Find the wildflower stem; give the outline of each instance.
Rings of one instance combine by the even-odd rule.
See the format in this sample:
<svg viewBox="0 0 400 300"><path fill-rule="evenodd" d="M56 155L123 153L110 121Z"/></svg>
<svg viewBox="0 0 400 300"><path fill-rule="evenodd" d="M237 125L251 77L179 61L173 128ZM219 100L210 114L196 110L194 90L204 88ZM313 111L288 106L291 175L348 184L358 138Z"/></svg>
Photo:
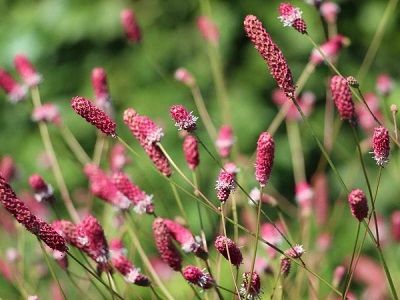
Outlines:
<svg viewBox="0 0 400 300"><path fill-rule="evenodd" d="M174 184L170 181L169 180L171 188L175 199L179 209L182 216L185 220L185 221L188 225L188 220L189 220L187 215L184 209L181 199L177 190Z"/></svg>
<svg viewBox="0 0 400 300"><path fill-rule="evenodd" d="M106 272L106 274L108 281L110 287L111 287L110 291L111 297L113 300L115 299L114 296L113 288L112 285L110 276L109 272Z"/></svg>
<svg viewBox="0 0 400 300"><path fill-rule="evenodd" d="M151 284L149 287L155 296L157 298L155 299L162 300L162 299L158 294L155 289Z"/></svg>
<svg viewBox="0 0 400 300"><path fill-rule="evenodd" d="M392 116L394 128L394 130L395 139L398 143L398 133L397 122L396 117L397 111L393 110L392 112Z"/></svg>
<svg viewBox="0 0 400 300"><path fill-rule="evenodd" d="M276 279L273 286L272 293L270 299L273 300L277 286L281 277L282 272L281 272L280 268Z"/></svg>
<svg viewBox="0 0 400 300"><path fill-rule="evenodd" d="M105 136L101 136L103 135L99 132L97 133L97 137L94 149L93 157L92 159L95 165L99 166L103 152L104 148L105 148L105 144L107 141Z"/></svg>
<svg viewBox="0 0 400 300"><path fill-rule="evenodd" d="M287 132L288 136L289 144L291 150L292 156L292 161L295 181L297 185L298 184L305 181L305 172L304 159L299 130L297 123L292 121L286 121Z"/></svg>
<svg viewBox="0 0 400 300"><path fill-rule="evenodd" d="M75 137L68 127L64 124L63 123L60 127L60 131L63 138L66 143L80 163L83 165L90 163L91 160Z"/></svg>
<svg viewBox="0 0 400 300"><path fill-rule="evenodd" d="M53 147L48 129L46 124L42 120L39 123L39 129L41 136L46 152L50 159L51 163L51 167L57 184L62 196L63 201L66 207L68 212L73 220L77 223L79 222L79 216L73 204L70 196L64 179ZM39 90L37 86L36 86L31 89L32 102L35 108L40 107L41 103Z"/></svg>

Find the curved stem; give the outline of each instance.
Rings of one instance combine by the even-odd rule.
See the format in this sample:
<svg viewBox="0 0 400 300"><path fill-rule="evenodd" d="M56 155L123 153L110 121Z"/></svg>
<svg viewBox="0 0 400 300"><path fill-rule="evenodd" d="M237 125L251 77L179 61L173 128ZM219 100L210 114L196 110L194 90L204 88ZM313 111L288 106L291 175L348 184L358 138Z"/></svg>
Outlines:
<svg viewBox="0 0 400 300"><path fill-rule="evenodd" d="M66 143L80 163L83 165L90 163L91 160L78 141L77 141L75 137L68 127L64 124L63 123L60 127L60 131L63 138Z"/></svg>
<svg viewBox="0 0 400 300"><path fill-rule="evenodd" d="M361 223L359 221L358 223L356 236L353 249L350 263L345 282L344 286L344 290L342 294L342 298L343 300L346 299L346 296L351 284L351 280L354 269L355 271L356 265L353 270L352 268L356 250L360 232ZM360 250L361 252L361 248L360 246Z"/></svg>

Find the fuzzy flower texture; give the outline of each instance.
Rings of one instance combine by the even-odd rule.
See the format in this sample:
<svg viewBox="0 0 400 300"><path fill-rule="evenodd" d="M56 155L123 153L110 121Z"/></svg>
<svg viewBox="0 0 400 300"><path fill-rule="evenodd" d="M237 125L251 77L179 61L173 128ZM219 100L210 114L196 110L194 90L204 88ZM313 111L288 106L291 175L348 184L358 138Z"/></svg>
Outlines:
<svg viewBox="0 0 400 300"><path fill-rule="evenodd" d="M363 219L367 217L368 213L368 206L367 199L365 194L362 190L358 189L353 189L348 196L348 200L350 207L352 215L356 218L361 222Z"/></svg>
<svg viewBox="0 0 400 300"><path fill-rule="evenodd" d="M180 130L185 130L189 132L195 131L196 127L196 122L198 118L198 117L194 116L192 112L190 112L182 105L173 105L170 109L170 113L171 117L175 122L175 126Z"/></svg>
<svg viewBox="0 0 400 300"><path fill-rule="evenodd" d="M307 27L305 22L301 17L302 12L299 8L295 7L288 3L281 3L279 7L279 13L281 15L277 18L281 21L285 27L287 26L291 26L299 32L303 34L307 33Z"/></svg>
<svg viewBox="0 0 400 300"><path fill-rule="evenodd" d="M377 164L377 165L382 167L386 165L388 163L388 159L390 151L390 143L389 134L388 130L384 127L383 126L379 126L374 129L373 140L373 152L374 158Z"/></svg>
<svg viewBox="0 0 400 300"><path fill-rule="evenodd" d="M255 169L256 169L255 176L256 174L256 179L262 187L266 185L270 177L272 169L274 158L275 148L275 144L273 138L268 132L264 132L260 134L257 144Z"/></svg>

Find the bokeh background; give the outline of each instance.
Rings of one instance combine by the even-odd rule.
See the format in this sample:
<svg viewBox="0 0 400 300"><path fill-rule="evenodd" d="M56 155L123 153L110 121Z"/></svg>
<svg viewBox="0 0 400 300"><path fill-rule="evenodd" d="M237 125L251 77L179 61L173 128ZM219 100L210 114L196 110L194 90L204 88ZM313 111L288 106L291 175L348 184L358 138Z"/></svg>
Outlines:
<svg viewBox="0 0 400 300"><path fill-rule="evenodd" d="M189 89L173 79L176 68L185 67L195 76L214 122L218 126L222 124L205 43L196 26L197 16L210 14L220 30L220 54L227 88L240 162L247 162L246 157L253 154L258 134L266 129L278 110L271 100L271 93L275 85L264 63L245 36L242 26L244 15L251 13L259 16L284 53L296 80L308 62L312 46L308 40L290 28L283 28L277 17L278 1L245 0L226 1L162 0L124 1L50 0L46 1L0 0L0 66L16 76L12 63L14 55L22 53L28 56L45 79L40 87L42 102L53 102L59 107L63 119L88 153L92 153L96 137L95 130L72 112L68 101L75 95L93 97L90 81L91 69L101 66L106 69L120 135L137 148L136 143L122 123L122 113L125 108L132 107L156 120L165 130L164 144L181 166L185 166L179 136L168 115L168 109L171 104L182 103L195 110ZM32 106L30 100L13 105L7 101L5 94L0 93L0 155L12 155L18 167L18 178L12 183L18 192L28 189L27 178L34 172L39 172L55 186L53 176L40 159L43 149L37 126L31 119ZM364 0L360 1L337 1L341 8L338 20L338 32L348 37L351 43L341 54L337 67L346 75L356 76L388 1ZM381 45L362 86L363 92L374 91L377 74L385 72L398 79L400 71L398 64L400 49L400 15L397 8L388 22ZM137 158L132 157L132 163L128 168L130 174L143 189L153 194L160 214L174 218L176 209L169 186ZM290 154L285 126L281 126L276 135L276 158L271 185L290 201L294 201L294 184ZM352 170L356 159L354 143L348 126L343 126L332 153L333 160L346 179L352 179L352 186L366 187L360 169L354 174ZM334 233L334 251L327 260L322 275L329 277L333 269L350 251L356 228L346 209L342 211L346 216ZM79 163L70 153L54 127L50 131L70 191L88 186ZM326 87L326 81L331 73L326 65L320 65L307 83L304 89L313 91L317 97L316 107L309 119L322 137ZM398 169L390 165L384 172L377 207L380 214L387 218L392 210L400 208L399 200ZM120 11L126 7L134 9L143 34L143 42L138 46L127 42L120 24ZM215 199L213 186L219 170L203 150L200 167L201 187L206 194ZM324 37L319 15L314 7L302 1L292 1L301 8L311 36L319 43ZM305 126L300 122L308 178L312 176L321 154ZM331 206L333 210L341 191L337 181L328 169ZM251 164L242 166L244 185L249 190L256 185ZM104 205L97 199L94 211L105 216L106 233L112 237L111 214L104 213ZM141 230L149 250L154 252L154 247L149 239L151 219L141 218ZM14 300L15 290L0 276L0 297ZM17 247L15 237L2 232L0 253L4 253L8 247ZM194 201L188 198L185 203L194 228L198 228ZM45 300L47 283L39 284L35 275L26 275ZM32 252L25 258L28 264L37 267L41 252ZM215 232L216 216L211 214L206 226L207 233ZM388 101L399 104L400 88L396 87ZM366 161L372 178L376 177L377 171L373 159ZM200 124L199 133L208 144L212 144L205 133L204 126ZM393 165L398 163L397 150L393 156ZM60 204L60 214L66 218L66 213ZM29 236L25 236L29 243L35 240ZM394 249L393 254L399 256L399 251ZM373 252L370 244L366 250Z"/></svg>

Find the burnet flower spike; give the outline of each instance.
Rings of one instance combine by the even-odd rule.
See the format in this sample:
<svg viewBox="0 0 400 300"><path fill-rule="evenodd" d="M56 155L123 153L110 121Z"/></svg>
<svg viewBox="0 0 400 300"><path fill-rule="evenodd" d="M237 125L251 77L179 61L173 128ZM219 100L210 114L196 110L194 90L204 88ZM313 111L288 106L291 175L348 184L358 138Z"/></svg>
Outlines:
<svg viewBox="0 0 400 300"><path fill-rule="evenodd" d="M232 265L237 266L237 267L242 263L243 259L242 253L241 252L237 245L230 239L224 236L219 235L216 239L214 243L215 247L219 253L223 255L226 259L232 263Z"/></svg>
<svg viewBox="0 0 400 300"><path fill-rule="evenodd" d="M275 150L275 143L272 136L268 132L264 132L260 134L257 144L256 154L255 173L256 179L259 183L261 187L264 187L267 183L270 177L274 160Z"/></svg>
<svg viewBox="0 0 400 300"><path fill-rule="evenodd" d="M389 159L388 159L390 151L390 139L388 130L384 127L383 126L379 126L374 129L373 138L373 156L375 160L377 165L383 167L388 163Z"/></svg>
<svg viewBox="0 0 400 300"><path fill-rule="evenodd" d="M138 43L140 42L142 38L141 31L134 13L133 10L129 9L125 9L120 13L121 22L123 29L128 40L133 43Z"/></svg>
<svg viewBox="0 0 400 300"><path fill-rule="evenodd" d="M191 265L185 267L182 271L183 276L187 281L200 287L203 289L207 289L212 288L215 284L215 282L211 275L202 270L195 266Z"/></svg>
<svg viewBox="0 0 400 300"><path fill-rule="evenodd" d="M83 97L77 96L71 99L71 106L75 112L83 118L88 122L97 128L105 134L113 137L117 137L116 130L116 124L104 111L93 104L87 99Z"/></svg>
<svg viewBox="0 0 400 300"><path fill-rule="evenodd" d="M220 127L217 138L215 144L219 154L221 158L226 158L230 156L231 150L235 140L232 127L229 125L224 125Z"/></svg>
<svg viewBox="0 0 400 300"><path fill-rule="evenodd" d="M368 206L367 199L365 194L362 190L358 189L355 189L350 192L348 196L348 200L350 207L351 212L354 217L358 219L360 222L365 218L368 216Z"/></svg>
<svg viewBox="0 0 400 300"><path fill-rule="evenodd" d="M55 201L53 188L49 183L45 182L43 178L38 174L32 174L29 178L29 184L33 190L35 198L38 202L43 202L41 201L52 203Z"/></svg>
<svg viewBox="0 0 400 300"><path fill-rule="evenodd" d="M179 130L186 130L187 132L191 132L195 130L196 128L196 122L198 118L198 117L193 115L193 112L189 112L183 105L172 105L170 109L170 115L174 122L175 120L175 125L178 129Z"/></svg>
<svg viewBox="0 0 400 300"><path fill-rule="evenodd" d="M330 81L330 89L333 100L341 118L341 119L349 121L352 124L354 124L356 119L355 116L355 109L350 90L348 82L344 77L338 75L334 75Z"/></svg>
<svg viewBox="0 0 400 300"><path fill-rule="evenodd" d="M192 135L188 135L184 138L183 145L183 150L186 162L187 162L189 168L193 171L196 169L200 162L199 153L198 143L197 139L193 136Z"/></svg>
<svg viewBox="0 0 400 300"><path fill-rule="evenodd" d="M5 69L0 68L0 88L4 90L4 91L7 95L8 99L13 103L16 103L22 100L25 96L27 91L26 88L21 85L16 81L15 81L9 73L4 70Z"/></svg>
<svg viewBox="0 0 400 300"><path fill-rule="evenodd" d="M94 92L95 98L95 104L100 108L106 112L107 114L112 115L111 102L111 98L109 90L108 85L107 75L104 69L100 67L97 67L92 70L91 74L91 78L92 86Z"/></svg>
<svg viewBox="0 0 400 300"><path fill-rule="evenodd" d="M52 103L46 103L34 108L33 112L32 113L32 120L36 122L42 122L51 123L57 126L59 126L62 122L62 120L57 106Z"/></svg>
<svg viewBox="0 0 400 300"><path fill-rule="evenodd" d="M31 87L36 86L42 81L42 77L36 70L33 65L25 55L19 54L14 57L14 64L17 71L24 82L28 87Z"/></svg>
<svg viewBox="0 0 400 300"><path fill-rule="evenodd" d="M229 172L223 169L219 173L215 188L217 191L217 198L223 203L225 203L228 199L231 193L235 190L236 186L235 181L235 177L234 173Z"/></svg>
<svg viewBox="0 0 400 300"><path fill-rule="evenodd" d="M259 299L259 296L261 292L261 284L260 277L257 272L253 272L251 276L250 272L246 272L242 274L243 280L239 291L241 296L244 297L247 293L247 297L246 299L250 300Z"/></svg>
<svg viewBox="0 0 400 300"><path fill-rule="evenodd" d="M297 30L299 32L303 34L307 33L307 26L305 22L301 17L302 13L302 12L299 8L295 7L289 3L281 3L279 7L279 12L280 16L278 17L285 27L290 26Z"/></svg>

